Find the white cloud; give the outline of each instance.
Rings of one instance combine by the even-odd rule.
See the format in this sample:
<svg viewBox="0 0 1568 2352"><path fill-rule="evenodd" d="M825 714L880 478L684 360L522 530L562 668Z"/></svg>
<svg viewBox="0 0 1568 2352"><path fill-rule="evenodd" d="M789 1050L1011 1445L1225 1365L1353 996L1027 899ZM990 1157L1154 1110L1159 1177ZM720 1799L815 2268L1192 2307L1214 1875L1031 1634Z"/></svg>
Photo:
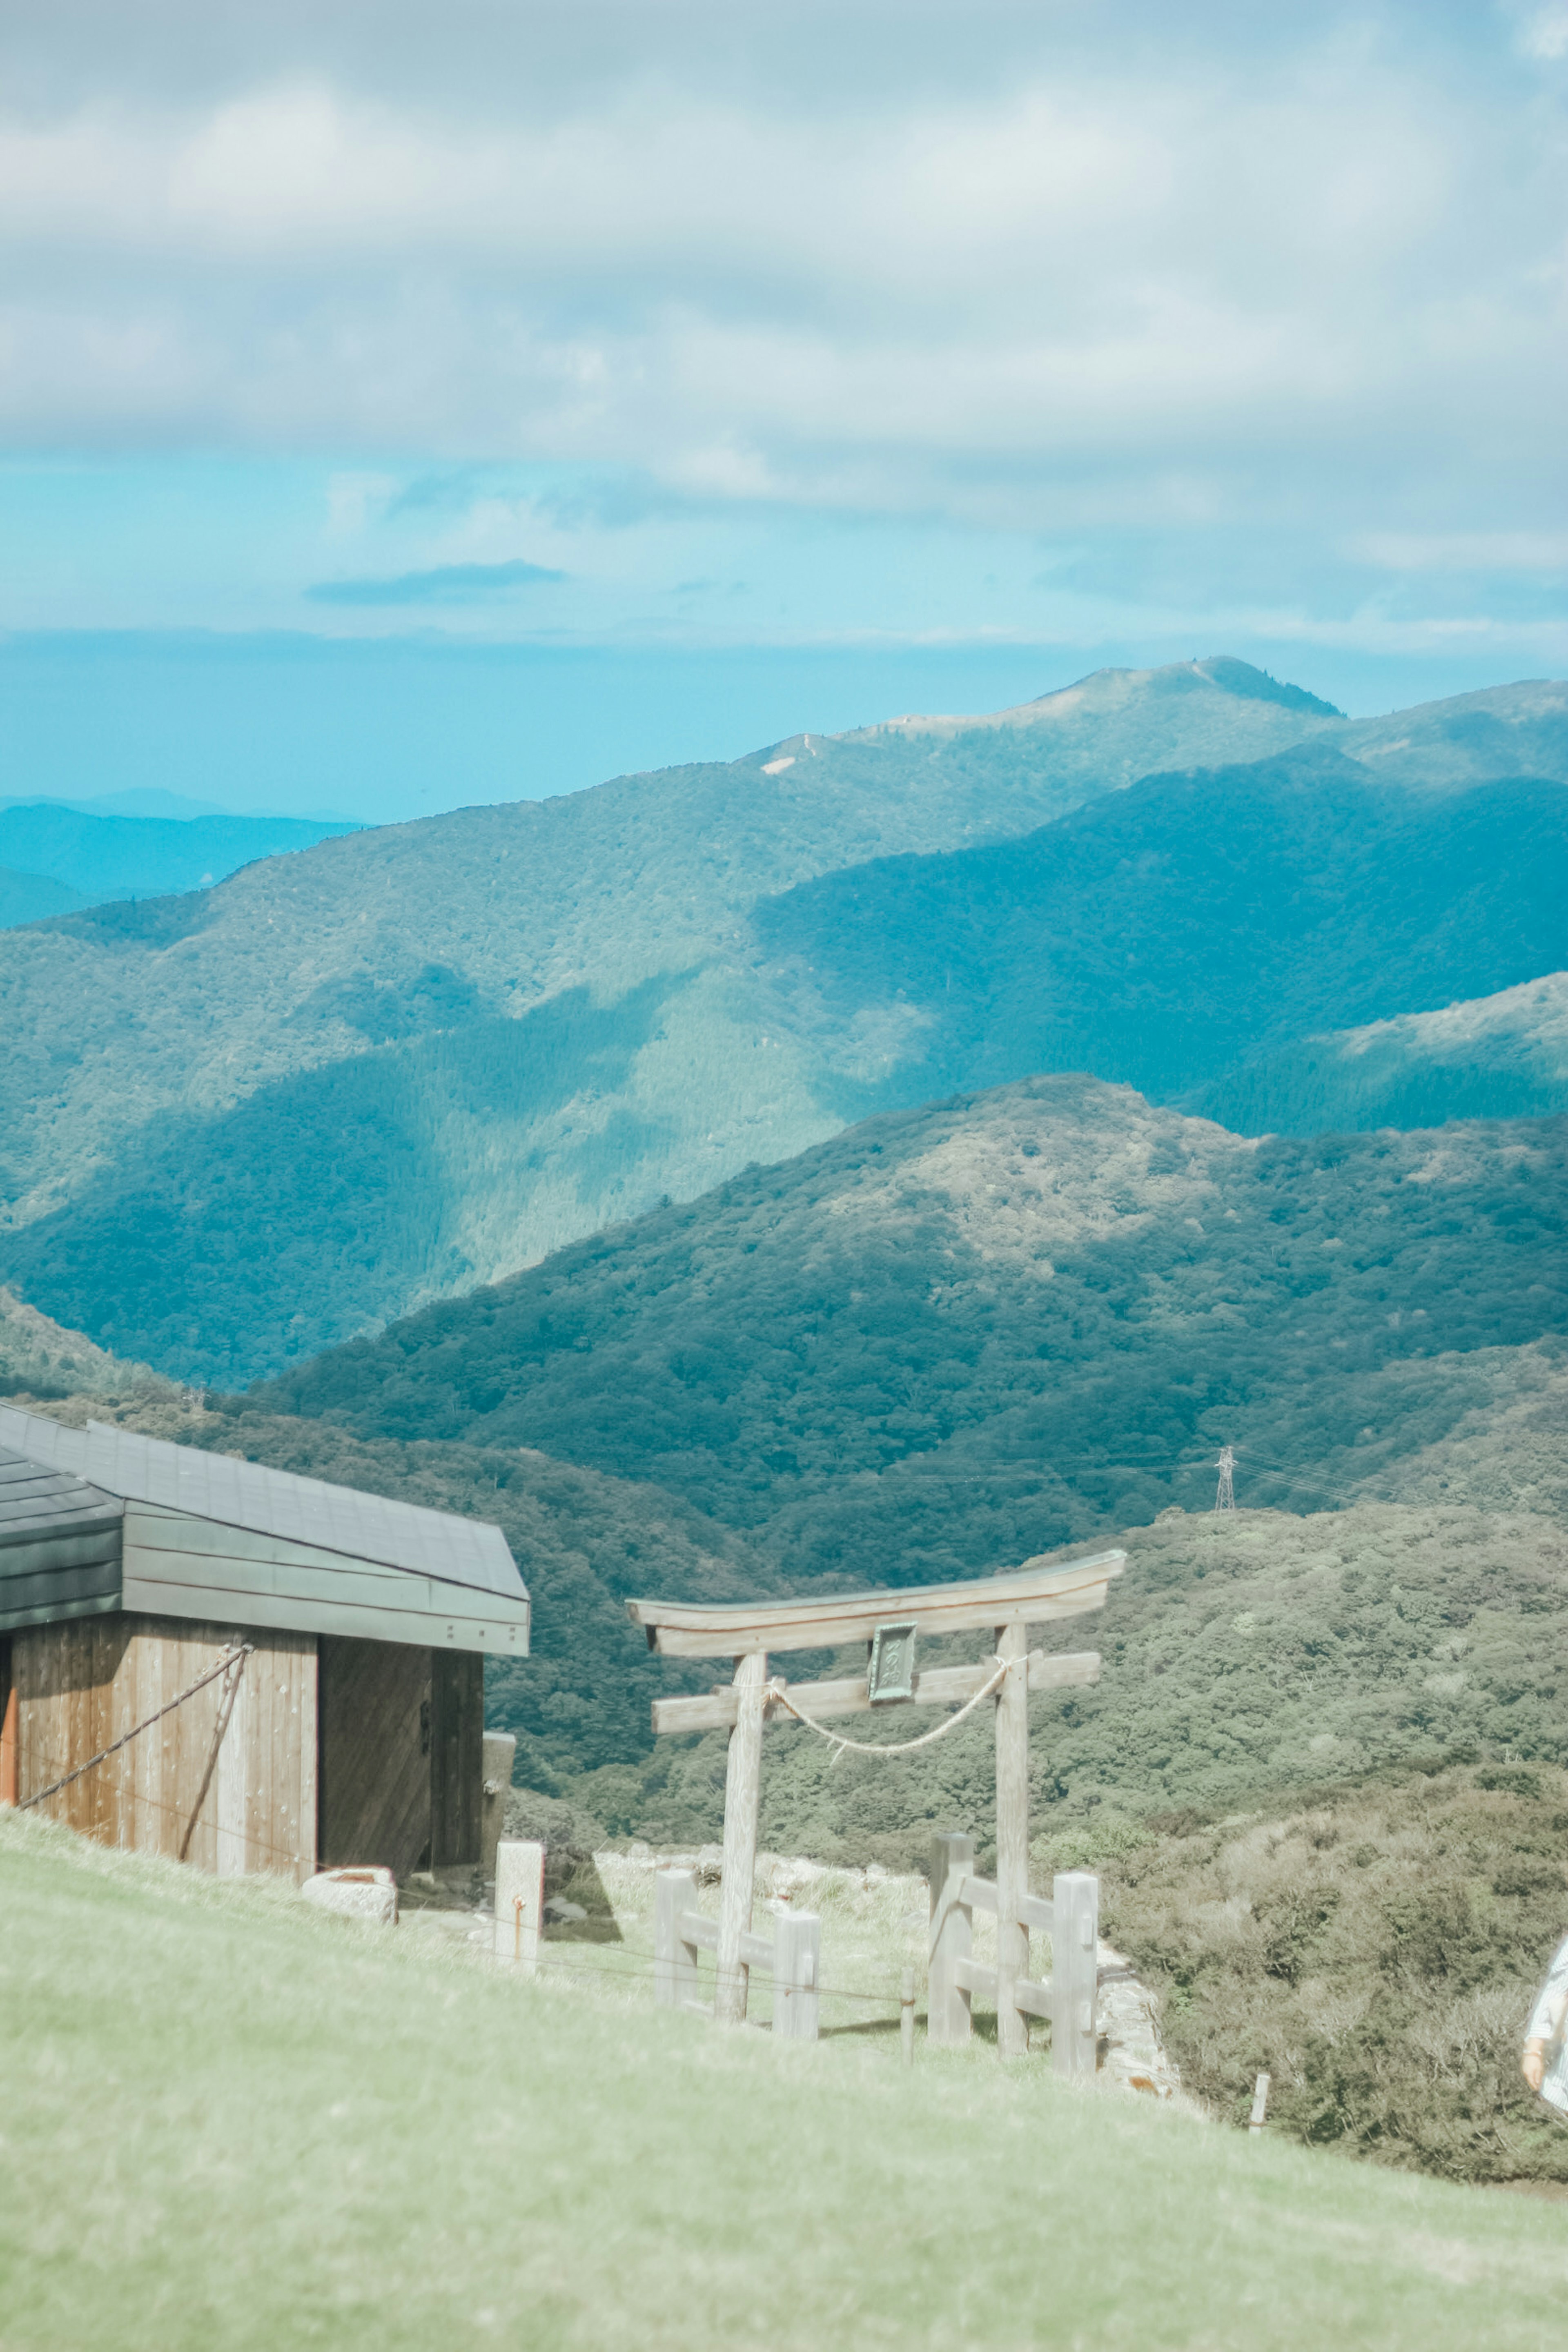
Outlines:
<svg viewBox="0 0 1568 2352"><path fill-rule="evenodd" d="M399 532L388 573L536 558L581 578L580 562L510 504L456 491L421 521L400 504L410 465L515 459L605 469L692 508L946 518L989 530L1163 541L1157 582L1126 556L1116 594L1173 610L1172 570L1247 578L1247 595L1317 556L1342 612L1356 608L1365 576L1508 572L1541 583L1558 564L1542 521L1564 488L1560 419L1568 216L1550 77L1520 61L1550 58L1561 8L1486 19L1461 7L1273 13L1226 0L1179 12L1142 2L840 0L838 6L455 0L455 14L404 0L150 2L144 12L74 6L69 42L43 0L28 0L0 47L0 433L15 448L316 453L335 474L326 498L329 541ZM1421 615L1359 611L1357 627L1417 628Z"/></svg>
<svg viewBox="0 0 1568 2352"><path fill-rule="evenodd" d="M1540 61L1553 62L1568 57L1568 7L1555 5L1531 11L1525 17L1519 33L1519 46L1525 55Z"/></svg>
<svg viewBox="0 0 1568 2352"><path fill-rule="evenodd" d="M1568 572L1568 531L1514 531L1502 532L1400 533L1368 534L1354 541L1353 551L1358 559L1390 572L1534 574Z"/></svg>

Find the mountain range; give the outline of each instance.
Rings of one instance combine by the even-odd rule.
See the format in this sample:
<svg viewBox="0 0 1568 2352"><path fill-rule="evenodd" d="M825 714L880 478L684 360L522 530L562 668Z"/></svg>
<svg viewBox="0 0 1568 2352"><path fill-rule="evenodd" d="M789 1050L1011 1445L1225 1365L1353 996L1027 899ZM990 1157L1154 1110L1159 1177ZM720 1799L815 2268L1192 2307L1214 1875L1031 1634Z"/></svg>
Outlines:
<svg viewBox="0 0 1568 2352"><path fill-rule="evenodd" d="M1568 963L1563 913L1568 692L1552 683L1500 688L1375 720L1350 721L1313 696L1226 659L1106 674L993 719L905 719L836 739L800 736L735 762L626 779L555 802L490 807L330 839L189 894L79 910L0 935L0 1276L56 1319L174 1377L234 1387L531 1264L593 1232L816 1144L870 1113L1053 1070L1081 1068L1249 1131L1399 1124L1403 1117L1550 1110L1562 1097L1549 977Z"/></svg>
<svg viewBox="0 0 1568 2352"><path fill-rule="evenodd" d="M214 813L182 818L77 807L52 801L0 803L0 929L14 928L97 904L194 891L221 881L245 865L302 848L356 828L349 824L300 819L233 816Z"/></svg>

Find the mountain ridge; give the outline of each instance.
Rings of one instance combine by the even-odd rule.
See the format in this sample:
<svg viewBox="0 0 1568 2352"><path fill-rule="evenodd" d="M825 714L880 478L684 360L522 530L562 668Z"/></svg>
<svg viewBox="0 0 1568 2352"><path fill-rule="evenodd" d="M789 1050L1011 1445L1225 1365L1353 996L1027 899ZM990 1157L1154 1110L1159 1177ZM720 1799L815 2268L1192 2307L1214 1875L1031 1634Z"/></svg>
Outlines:
<svg viewBox="0 0 1568 2352"><path fill-rule="evenodd" d="M164 1369L231 1384L523 1264L661 1197L693 1197L748 1160L777 1161L827 1136L868 1106L861 1076L906 1063L915 1009L896 997L852 1011L833 1048L861 1091L840 1100L830 1056L767 986L757 933L784 898L884 853L959 856L1037 830L1041 813L1111 808L1138 769L1241 753L1331 762L1352 740L1383 764L1427 761L1436 782L1398 785L1437 824L1447 799L1490 788L1522 743L1568 778L1563 689L1533 685L1354 723L1226 689L1197 664L1098 675L998 722L931 721L939 731L800 739L801 753L624 780L552 803L484 809L329 841L190 896L82 910L0 939L0 1013L13 1048L0 1067L0 1272L59 1319L129 1340L79 1277L112 1235L130 1292L184 1294L187 1310ZM935 1075L927 1092L1012 1074L968 1065ZM1327 1003L1305 1025L1339 1026L1348 1008ZM221 1327L232 1274L245 1309Z"/></svg>

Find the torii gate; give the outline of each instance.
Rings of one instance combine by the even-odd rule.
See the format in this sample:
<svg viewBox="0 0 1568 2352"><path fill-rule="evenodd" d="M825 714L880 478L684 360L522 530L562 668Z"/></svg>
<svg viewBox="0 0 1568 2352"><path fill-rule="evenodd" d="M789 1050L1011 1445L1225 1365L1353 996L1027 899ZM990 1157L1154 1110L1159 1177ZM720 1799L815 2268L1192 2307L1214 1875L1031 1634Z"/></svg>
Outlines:
<svg viewBox="0 0 1568 2352"><path fill-rule="evenodd" d="M656 1652L668 1656L735 1658L734 1682L708 1695L654 1701L654 1734L729 1729L715 2015L730 2022L744 2021L749 1989L742 1941L750 1932L758 1830L762 1734L766 1720L837 1717L886 1704L967 1705L995 1690L998 2032L1001 2055L1020 2054L1026 2046L1027 2021L1012 1999L1012 1986L1027 1975L1028 1778L1027 1692L1094 1683L1100 1666L1098 1654L1056 1654L1027 1651L1026 1627L1099 1610L1126 1553L1115 1549L1062 1566L1032 1560L1012 1574L960 1583L737 1607L704 1607L658 1601L627 1601L628 1613ZM859 1677L794 1685L767 1676L768 1654L833 1647L858 1641L868 1645L868 1672ZM915 1639L987 1627L994 1629L995 1658L972 1665L913 1671Z"/></svg>

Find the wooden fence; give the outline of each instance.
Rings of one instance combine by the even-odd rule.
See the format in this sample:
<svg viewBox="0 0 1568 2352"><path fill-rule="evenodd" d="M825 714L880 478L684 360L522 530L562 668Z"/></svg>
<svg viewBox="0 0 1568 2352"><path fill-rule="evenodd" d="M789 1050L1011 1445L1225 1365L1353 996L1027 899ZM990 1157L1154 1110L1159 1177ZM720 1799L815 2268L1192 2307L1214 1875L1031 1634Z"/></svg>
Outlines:
<svg viewBox="0 0 1568 2352"><path fill-rule="evenodd" d="M820 1918L811 1913L785 1913L775 1918L771 1937L743 1930L739 1938L739 1964L747 1970L766 1969L773 1981L773 2032L787 2038L816 2042L819 2033ZM700 1950L720 1951L721 1923L698 1912L696 1877L690 1871L668 1870L658 1873L656 1881L655 1957L655 2000L659 2006L690 2010L711 2018L716 2001L699 1995L698 1957Z"/></svg>
<svg viewBox="0 0 1568 2352"><path fill-rule="evenodd" d="M999 2046L1023 2046L1030 2017L1051 2022L1053 2071L1073 2077L1093 2076L1098 2063L1098 1877L1087 1873L1057 1874L1050 1901L1025 1894L1005 1896L996 1883L973 1874L974 1839L967 1834L939 1835L932 1844L929 1950L928 2038L940 2045L966 2042L972 2032L972 2000L976 1997L997 2011ZM977 1908L997 1916L997 1961L992 1968L973 1958L973 1915ZM1053 1973L1047 1980L1026 1974L1028 1934L1033 1930L1051 1936Z"/></svg>
<svg viewBox="0 0 1568 2352"><path fill-rule="evenodd" d="M970 2040L974 2000L996 2010L999 2050L1026 2043L1030 2018L1051 2024L1053 2071L1070 2077L1094 2077L1098 2061L1098 1877L1087 1873L1057 1874L1050 1900L1026 1895L1010 1899L997 1882L975 1874L973 1837L952 1833L936 1838L931 1850L927 2038L941 2046ZM700 1954L722 1955L722 1923L698 1911L696 1875L689 1869L666 1869L655 1878L654 1993L657 2005L722 2018L721 1972L706 2000L700 1991ZM771 1936L742 1931L737 1965L771 1974L773 1989L773 2032L787 2039L818 2040L821 1995L821 1920L816 1914L785 1912L773 1918ZM498 1847L493 1946L497 1958L529 1974L538 1973L542 1922L544 1847L536 1842L502 1841ZM973 1914L977 1909L997 1917L997 1962L989 1966L973 1957ZM1052 1973L1048 1979L1027 1974L1028 1937L1032 1931L1052 1937ZM913 1974L907 1976L901 2000L906 2044L913 2016Z"/></svg>

